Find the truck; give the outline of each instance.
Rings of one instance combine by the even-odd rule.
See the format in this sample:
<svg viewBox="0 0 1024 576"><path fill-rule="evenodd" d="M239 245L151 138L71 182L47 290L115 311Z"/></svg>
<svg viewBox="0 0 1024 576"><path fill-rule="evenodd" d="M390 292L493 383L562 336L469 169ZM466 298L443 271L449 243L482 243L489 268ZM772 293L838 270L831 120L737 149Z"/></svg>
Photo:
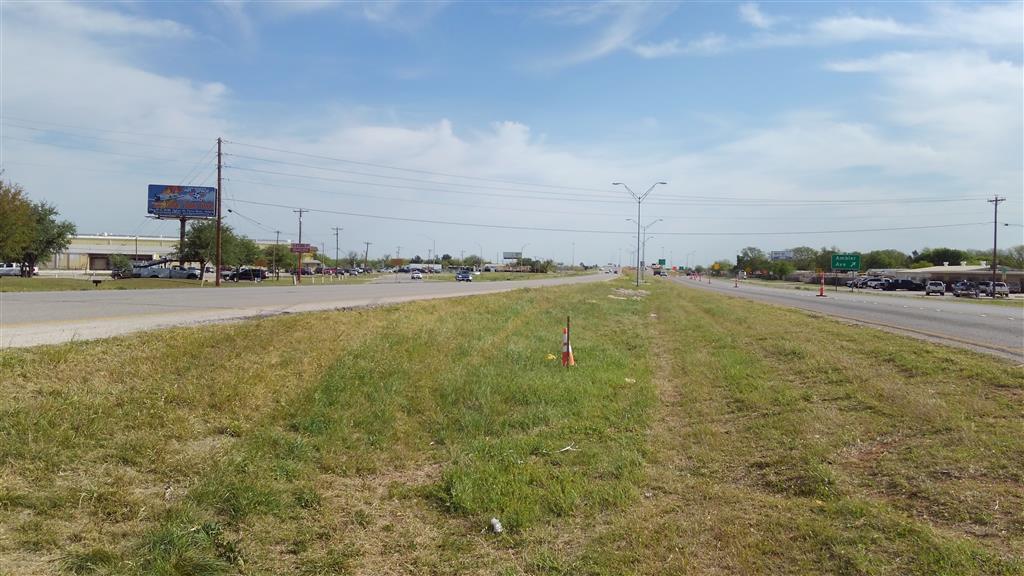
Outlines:
<svg viewBox="0 0 1024 576"><path fill-rule="evenodd" d="M998 282L984 281L977 284L977 290L979 295L988 296L994 298L1009 298L1009 290L1007 285L1003 282Z"/></svg>

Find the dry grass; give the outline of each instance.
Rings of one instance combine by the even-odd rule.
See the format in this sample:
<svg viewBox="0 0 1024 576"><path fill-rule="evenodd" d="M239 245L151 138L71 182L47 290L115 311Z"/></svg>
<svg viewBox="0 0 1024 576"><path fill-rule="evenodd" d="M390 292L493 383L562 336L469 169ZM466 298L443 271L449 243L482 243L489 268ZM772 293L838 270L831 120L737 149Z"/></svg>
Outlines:
<svg viewBox="0 0 1024 576"><path fill-rule="evenodd" d="M345 312L322 313L145 334L118 339L0 353L0 558L10 574L619 574L1022 574L1024 541L1024 379L1020 369L991 358L656 281L636 295L623 281ZM573 313L579 367L567 372L546 357L557 352L566 312ZM506 533L489 533L490 517L501 517Z"/></svg>

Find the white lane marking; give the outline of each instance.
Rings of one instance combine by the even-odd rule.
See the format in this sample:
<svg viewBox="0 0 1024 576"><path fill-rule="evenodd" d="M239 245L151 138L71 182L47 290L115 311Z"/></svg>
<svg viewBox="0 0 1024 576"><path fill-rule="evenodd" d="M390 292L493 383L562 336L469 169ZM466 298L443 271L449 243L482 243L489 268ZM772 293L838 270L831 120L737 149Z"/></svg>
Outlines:
<svg viewBox="0 0 1024 576"><path fill-rule="evenodd" d="M981 314L980 317L987 317L987 315L983 314Z"/></svg>

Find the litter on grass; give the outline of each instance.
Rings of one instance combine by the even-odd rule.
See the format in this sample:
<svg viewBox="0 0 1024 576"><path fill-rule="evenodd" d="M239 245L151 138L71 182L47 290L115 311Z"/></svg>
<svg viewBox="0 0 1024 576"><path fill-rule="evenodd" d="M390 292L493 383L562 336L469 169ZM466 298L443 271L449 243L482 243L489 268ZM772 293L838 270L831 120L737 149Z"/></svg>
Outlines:
<svg viewBox="0 0 1024 576"><path fill-rule="evenodd" d="M494 533L499 534L503 532L503 528L500 522L497 518L492 518L490 521L491 526Z"/></svg>

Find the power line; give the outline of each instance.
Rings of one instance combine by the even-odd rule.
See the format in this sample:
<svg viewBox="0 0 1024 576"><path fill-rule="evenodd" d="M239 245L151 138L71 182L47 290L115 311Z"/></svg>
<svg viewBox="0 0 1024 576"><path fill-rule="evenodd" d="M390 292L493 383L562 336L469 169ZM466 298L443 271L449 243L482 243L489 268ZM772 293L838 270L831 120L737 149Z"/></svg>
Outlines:
<svg viewBox="0 0 1024 576"><path fill-rule="evenodd" d="M561 189L591 192L609 192L606 190L569 186L542 184L475 176L460 175L419 169L405 168L391 165L367 162L294 151L290 150L226 140L225 142L237 145L312 158L387 169L413 173L417 173L452 178L458 178L516 185L521 186L529 186L556 189Z"/></svg>
<svg viewBox="0 0 1024 576"><path fill-rule="evenodd" d="M235 202L286 209L320 213L396 221L480 228L535 231L622 235L632 235L632 232L620 231L520 226L437 220L378 215L325 209L301 208L297 206L246 200L235 200ZM967 223L898 227L836 230L765 232L748 231L740 232L663 232L656 236L738 236L771 235L799 235L899 231L964 227L990 224L988 221Z"/></svg>
<svg viewBox="0 0 1024 576"><path fill-rule="evenodd" d="M33 144L60 148L80 150L92 153L112 155L161 162L191 163L191 160L186 160L166 158L160 158L114 152L79 146L75 146L50 142L42 142L35 140L13 137L4 135L3 140L10 140L24 142Z"/></svg>
<svg viewBox="0 0 1024 576"><path fill-rule="evenodd" d="M44 128L37 128L13 124L7 121L2 121L6 126L14 128L50 134L58 134L78 138L138 146L176 151L190 152L194 149L141 142L91 136Z"/></svg>
<svg viewBox="0 0 1024 576"><path fill-rule="evenodd" d="M326 167L307 164L236 154L227 154L227 156L244 159L307 168L324 171L403 181L409 182L453 186L472 187L476 189L481 189L516 192L537 193L541 191L481 185L469 183L447 182L440 182L415 178L396 176ZM621 195L605 192L604 196L618 198Z"/></svg>
<svg viewBox="0 0 1024 576"><path fill-rule="evenodd" d="M81 130L141 136L160 138L167 138L183 140L196 140L209 141L212 137L185 136L164 134L148 133L106 129L91 127L85 127L67 124L36 120L32 120L14 117L7 115L1 115L0 119L9 120L25 123L56 126Z"/></svg>

